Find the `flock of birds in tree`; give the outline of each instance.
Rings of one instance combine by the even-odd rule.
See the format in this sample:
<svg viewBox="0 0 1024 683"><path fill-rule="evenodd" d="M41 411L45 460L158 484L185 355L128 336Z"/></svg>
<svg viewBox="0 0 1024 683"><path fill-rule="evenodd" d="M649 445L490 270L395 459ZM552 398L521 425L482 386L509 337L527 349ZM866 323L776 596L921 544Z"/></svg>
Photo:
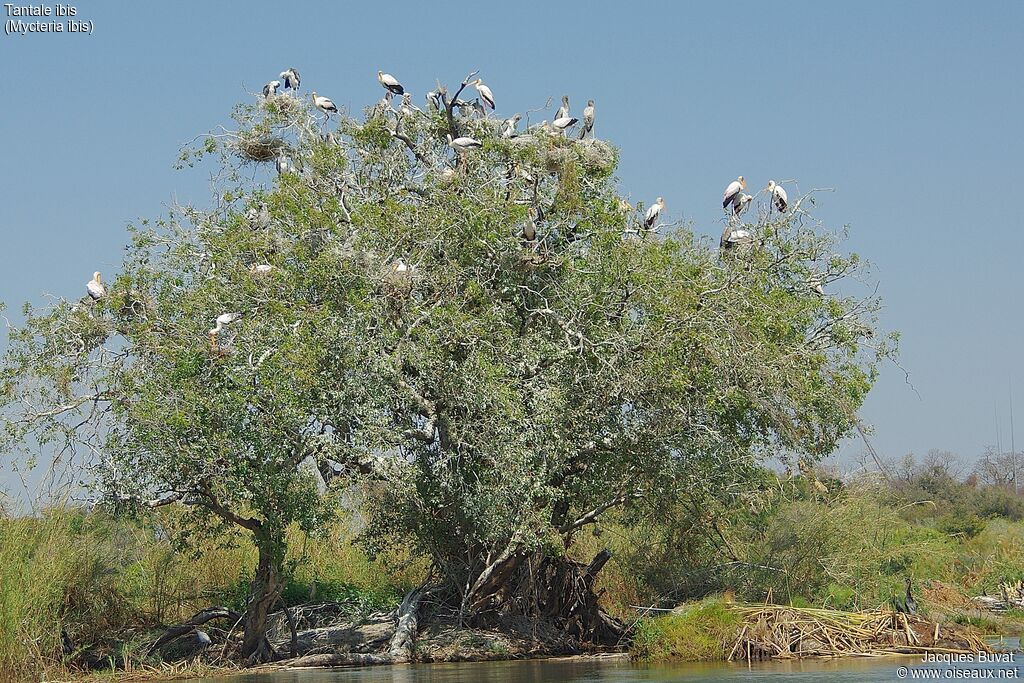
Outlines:
<svg viewBox="0 0 1024 683"><path fill-rule="evenodd" d="M727 185L723 194L722 209L737 219L748 209L754 198L745 192L748 184L742 175ZM571 114L568 95L563 95L559 107L550 123L545 120L538 127L545 132L567 136L569 130L580 121ZM386 92L384 103L389 107L393 96L402 97L402 111L419 110L411 103L411 96L395 76L378 70L376 79ZM473 108L482 115L495 110L495 98L492 90L479 78L463 83L474 86L478 99L471 103L456 99L453 106ZM298 92L302 79L297 69L288 68L263 87L262 94L266 100L277 96L279 90ZM751 231L737 227L730 222L722 234L720 245L723 250L732 249L753 242ZM783 214L788 208L788 195L782 186L771 179L765 189L770 199L770 205ZM217 335L227 326L242 318L242 313L228 312L217 316L214 327L209 330L211 349L218 350ZM483 147L482 141L469 136L453 137L448 133L447 140L449 147L461 154ZM653 231L667 204L661 196L644 213L643 227ZM583 111L583 120L578 137L583 140L587 135L593 136L595 117L594 100L590 99ZM328 118L339 111L333 100L312 91L311 98L314 107ZM95 302L107 295L101 279L101 273L97 271L86 285L89 298ZM501 137L505 139L516 137L521 114L517 114L503 121ZM531 243L536 237L535 212L531 209L522 235ZM433 113L442 110L442 100L437 92L428 92L426 97L428 107ZM416 268L399 259L392 267L392 274L405 277ZM282 154L275 162L278 173L295 172L295 165ZM267 275L275 268L268 264L256 264L250 270L255 275Z"/></svg>

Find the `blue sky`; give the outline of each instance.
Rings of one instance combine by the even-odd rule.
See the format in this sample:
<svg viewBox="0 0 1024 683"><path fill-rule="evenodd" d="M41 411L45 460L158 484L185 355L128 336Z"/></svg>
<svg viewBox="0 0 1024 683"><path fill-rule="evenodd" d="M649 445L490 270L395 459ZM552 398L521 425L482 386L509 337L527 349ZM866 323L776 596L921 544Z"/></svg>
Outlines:
<svg viewBox="0 0 1024 683"><path fill-rule="evenodd" d="M41 301L44 291L78 297L94 269L113 273L121 259L127 221L160 215L171 201L204 203L208 196L207 170L176 171L171 168L180 145L224 122L233 106L289 65L302 71L304 92L313 89L355 110L380 98L376 69L394 72L420 103L437 76L451 85L476 68L496 94L499 115L527 110L568 92L577 113L588 98L597 100L596 133L621 146L621 186L636 200L665 196L670 217L691 219L697 232L718 236L722 188L741 172L758 190L770 179L798 179L801 188L834 187L837 191L822 197L817 214L834 227L850 225L849 247L869 259L886 304L882 325L903 332L903 361L917 394L897 368L887 367L862 413L876 429L876 445L888 456L943 447L970 459L996 440L995 410L1009 442L1007 394L1012 381L1024 406L1024 359L1018 351L1024 331L1018 264L1024 246L1017 195L1022 184L1024 101L1024 2L904 2L614 3L608 2L166 3L80 2L77 17L94 21L94 34L0 35L0 59L6 78L1 116L0 297L15 309L24 300ZM844 454L861 452L861 443L849 442Z"/></svg>

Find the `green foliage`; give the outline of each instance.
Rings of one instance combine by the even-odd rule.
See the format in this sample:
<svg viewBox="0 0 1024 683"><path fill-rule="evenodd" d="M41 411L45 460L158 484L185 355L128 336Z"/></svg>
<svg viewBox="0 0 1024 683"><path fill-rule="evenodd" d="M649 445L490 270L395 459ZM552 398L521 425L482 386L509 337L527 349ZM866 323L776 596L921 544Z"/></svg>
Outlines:
<svg viewBox="0 0 1024 683"><path fill-rule="evenodd" d="M174 540L186 524L179 512L168 509L151 518L133 520L115 519L103 513L54 507L38 517L0 518L0 679L13 681L64 678L75 656L86 648L109 652L117 663L123 656L142 663L145 649L139 641L149 636L139 627L177 623L214 603L242 608L248 594L256 548L242 535L232 544L204 542L192 552L176 551ZM371 561L354 548L344 527L331 527L330 533L309 537L296 528L289 529L293 577L283 594L297 602L310 599L347 601L354 614L391 607L418 577L422 567L402 570L395 568L398 558ZM73 652L63 653L62 632L75 644Z"/></svg>
<svg viewBox="0 0 1024 683"><path fill-rule="evenodd" d="M612 550L619 553L601 582L615 597L616 604L670 604L730 590L741 600L759 602L771 597L775 602L856 610L887 604L891 596L903 594L905 577L913 578L916 595L932 580L954 587L964 595L997 594L1000 582L1017 580L1024 566L1024 524L1003 518L969 518L970 532L949 525L957 519L948 517L907 520L904 505L894 505L890 486L860 481L837 489L835 483L824 496L804 484L803 477L781 479L769 474L767 488L751 481L750 492L734 500L722 499L668 509L661 520L636 526L614 526Z"/></svg>
<svg viewBox="0 0 1024 683"><path fill-rule="evenodd" d="M631 646L631 653L636 659L649 662L664 661L712 661L725 659L728 655L728 649L742 620L719 599L709 599L696 604L687 606L682 611L663 616L641 619L637 624Z"/></svg>

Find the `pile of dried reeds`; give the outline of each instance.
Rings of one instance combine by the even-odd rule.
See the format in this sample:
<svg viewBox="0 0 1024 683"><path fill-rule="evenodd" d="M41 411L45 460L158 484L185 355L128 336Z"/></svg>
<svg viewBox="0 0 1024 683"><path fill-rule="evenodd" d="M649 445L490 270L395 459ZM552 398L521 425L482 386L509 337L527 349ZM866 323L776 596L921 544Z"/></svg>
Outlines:
<svg viewBox="0 0 1024 683"><path fill-rule="evenodd" d="M732 605L732 609L743 618L744 624L738 632L729 656L730 660L751 660L806 657L873 656L903 653L966 653L991 652L991 648L970 628L954 624L939 625L922 617L885 610L854 612L772 605Z"/></svg>

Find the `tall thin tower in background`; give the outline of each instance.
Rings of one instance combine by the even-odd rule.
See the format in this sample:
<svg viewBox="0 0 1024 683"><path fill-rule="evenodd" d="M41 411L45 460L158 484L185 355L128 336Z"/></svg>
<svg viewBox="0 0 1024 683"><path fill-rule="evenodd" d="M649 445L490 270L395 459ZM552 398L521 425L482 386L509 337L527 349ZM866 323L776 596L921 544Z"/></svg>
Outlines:
<svg viewBox="0 0 1024 683"><path fill-rule="evenodd" d="M998 402L996 399L993 406L994 410L995 428L995 437L996 455L998 456L1002 455L1001 436L998 415Z"/></svg>
<svg viewBox="0 0 1024 683"><path fill-rule="evenodd" d="M1020 489L1018 482L1018 459L1015 447L1014 422L1013 394L1012 389L1012 380L1011 378L1009 389L1009 407L1010 437L1012 472L1015 494L1019 494Z"/></svg>

